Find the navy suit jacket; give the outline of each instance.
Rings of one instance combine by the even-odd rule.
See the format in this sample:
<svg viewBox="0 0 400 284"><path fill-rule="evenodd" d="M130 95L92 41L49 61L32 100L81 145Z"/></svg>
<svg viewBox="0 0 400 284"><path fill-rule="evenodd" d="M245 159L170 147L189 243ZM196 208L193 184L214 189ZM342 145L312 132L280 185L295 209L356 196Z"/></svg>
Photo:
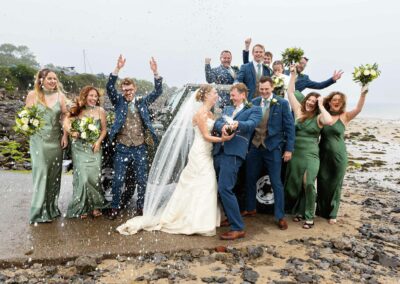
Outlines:
<svg viewBox="0 0 400 284"><path fill-rule="evenodd" d="M115 120L109 132L109 137L111 141L113 140L120 130L125 123L128 112L128 105L129 103L121 93L117 92L115 85L118 77L112 74L111 73L106 87L107 94L111 102L114 107L115 115ZM158 140L153 127L151 123L149 109L148 110L149 105L155 101L162 93L162 77L155 79L155 89L151 93L147 95L142 97L135 95L135 104L139 112L143 124L144 130L147 129L149 130L152 136L154 142L157 144Z"/></svg>
<svg viewBox="0 0 400 284"><path fill-rule="evenodd" d="M278 96L273 95L273 100L274 98L277 102L271 105L270 107L268 123L268 134L264 141L264 144L269 151L275 150L276 148L280 148L282 150L292 152L294 151L295 135L295 131L294 120L290 110L288 101ZM261 106L262 97L257 97L251 102L256 106Z"/></svg>
<svg viewBox="0 0 400 284"><path fill-rule="evenodd" d="M331 77L327 80L321 82L317 82L310 80L309 76L305 74L299 74L297 78L295 85L295 90L296 90L300 92L307 88L312 89L323 89L328 87L336 82ZM286 69L285 74L290 76L290 71Z"/></svg>
<svg viewBox="0 0 400 284"><path fill-rule="evenodd" d="M229 155L238 156L244 160L245 160L248 151L249 145L250 140L256 127L261 120L262 116L262 112L261 107L257 106L253 106L248 108L245 106L242 110L237 113L233 119L239 122L238 128L237 128L235 136L229 141L225 141L223 145L223 150L225 154ZM214 129L221 135L222 128L226 123L223 116L217 120L214 125ZM228 106L224 108L222 115L226 115L231 117L234 111L235 107L231 106ZM215 143L213 150L213 155L217 155L221 150L222 143Z"/></svg>
<svg viewBox="0 0 400 284"><path fill-rule="evenodd" d="M242 65L240 69L237 77L235 81L236 82L240 82L245 84L249 90L249 94L248 95L247 100L250 101L252 100L256 91L257 84L255 68L254 67L253 62L249 62L249 63ZM270 71L267 67L263 65L263 76L271 76L271 72Z"/></svg>
<svg viewBox="0 0 400 284"><path fill-rule="evenodd" d="M211 68L210 64L206 64L205 67L205 72L206 80L209 84L213 83L220 84L233 84L235 78L231 74L228 69L221 65L220 66L215 68ZM233 69L237 75L238 70L234 68Z"/></svg>

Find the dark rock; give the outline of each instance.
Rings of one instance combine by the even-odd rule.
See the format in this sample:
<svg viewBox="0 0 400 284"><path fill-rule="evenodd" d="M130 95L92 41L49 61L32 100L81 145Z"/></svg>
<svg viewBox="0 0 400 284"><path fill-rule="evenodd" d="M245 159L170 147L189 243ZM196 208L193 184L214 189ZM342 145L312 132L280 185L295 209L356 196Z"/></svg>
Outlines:
<svg viewBox="0 0 400 284"><path fill-rule="evenodd" d="M258 272L255 272L257 271L247 269L246 271L245 269L242 275L242 279L245 281L252 283L256 283L259 276Z"/></svg>
<svg viewBox="0 0 400 284"><path fill-rule="evenodd" d="M264 250L264 248L260 246L248 246L247 249L248 255L250 259L255 259L260 257L263 256Z"/></svg>
<svg viewBox="0 0 400 284"><path fill-rule="evenodd" d="M168 260L168 257L165 255L161 253L154 253L154 254L151 259L152 259L152 263L153 262L157 265L163 262Z"/></svg>
<svg viewBox="0 0 400 284"><path fill-rule="evenodd" d="M400 262L397 258L393 257L390 256L383 252L376 252L373 257L373 260L378 262L383 266L385 267L396 268L400 266Z"/></svg>
<svg viewBox="0 0 400 284"><path fill-rule="evenodd" d="M135 281L145 281L145 277L144 276L140 276L136 278Z"/></svg>
<svg viewBox="0 0 400 284"><path fill-rule="evenodd" d="M209 283L211 283L216 282L217 278L218 277L212 276L210 277L203 277L201 278L202 282Z"/></svg>
<svg viewBox="0 0 400 284"><path fill-rule="evenodd" d="M340 250L351 250L352 246L352 245L351 241L347 238L338 238L331 240L331 241L334 247Z"/></svg>
<svg viewBox="0 0 400 284"><path fill-rule="evenodd" d="M394 208L389 212L394 213L400 213L400 207L395 207L397 208Z"/></svg>
<svg viewBox="0 0 400 284"><path fill-rule="evenodd" d="M95 258L87 256L79 256L75 261L75 265L79 274L85 274L95 270L97 267L97 263Z"/></svg>
<svg viewBox="0 0 400 284"><path fill-rule="evenodd" d="M312 275L309 274L305 272L301 273L295 276L295 279L300 283L313 283L314 281Z"/></svg>
<svg viewBox="0 0 400 284"><path fill-rule="evenodd" d="M164 278L168 278L170 274L170 273L167 269L159 268L155 268L152 274L152 279L155 280L161 279Z"/></svg>
<svg viewBox="0 0 400 284"><path fill-rule="evenodd" d="M224 283L228 281L226 277L220 277L218 278L217 278L216 282L219 283Z"/></svg>

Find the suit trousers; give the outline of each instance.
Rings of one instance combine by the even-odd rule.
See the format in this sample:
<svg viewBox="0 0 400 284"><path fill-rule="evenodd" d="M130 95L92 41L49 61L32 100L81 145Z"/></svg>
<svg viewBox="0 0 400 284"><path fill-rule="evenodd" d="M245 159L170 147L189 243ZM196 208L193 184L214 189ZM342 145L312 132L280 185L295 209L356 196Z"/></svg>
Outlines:
<svg viewBox="0 0 400 284"><path fill-rule="evenodd" d="M144 198L148 176L147 146L144 144L137 146L131 146L129 147L119 143L117 143L114 161L114 175L112 187L112 194L113 196L111 204L111 208L121 208L121 189L125 182L128 167L132 167L132 171L128 171L129 174L133 174L136 180L138 200L137 201L137 209L143 209L144 202ZM128 189L128 195L132 196L133 192L131 186ZM133 177L129 177L130 180Z"/></svg>
<svg viewBox="0 0 400 284"><path fill-rule="evenodd" d="M282 219L284 216L284 190L281 178L282 152L279 148L270 151L263 147L264 146L257 147L251 144L249 152L246 158L246 186L245 211L251 211L256 209L256 183L260 176L263 166L267 169L274 195L274 215L276 220Z"/></svg>
<svg viewBox="0 0 400 284"><path fill-rule="evenodd" d="M214 165L218 181L218 190L223 207L226 215L231 226L231 231L240 231L244 229L244 224L241 216L239 207L237 199L233 191L237 180L237 176L239 169L243 162L243 161L240 157L231 155L226 155L223 150L214 156Z"/></svg>

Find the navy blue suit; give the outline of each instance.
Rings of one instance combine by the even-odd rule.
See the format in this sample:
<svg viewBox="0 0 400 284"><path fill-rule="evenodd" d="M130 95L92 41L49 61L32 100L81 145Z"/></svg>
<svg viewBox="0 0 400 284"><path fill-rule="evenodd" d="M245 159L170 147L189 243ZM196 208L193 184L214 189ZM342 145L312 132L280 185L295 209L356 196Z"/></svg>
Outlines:
<svg viewBox="0 0 400 284"><path fill-rule="evenodd" d="M235 195L233 192L234 185L235 186L239 169L246 157L250 140L256 126L260 121L262 117L262 109L258 106L253 106L248 108L245 107L235 115L233 119L239 122L239 124L234 137L229 141L222 143L215 143L213 149L214 165L218 179L218 190L224 210L233 231L240 231L244 229L244 224L240 214L239 206ZM222 128L226 122L221 118L215 122L214 129L219 133L221 133ZM223 115L232 116L234 110L234 106L229 106L223 109Z"/></svg>
<svg viewBox="0 0 400 284"><path fill-rule="evenodd" d="M313 89L317 89L317 90L326 88L335 83L337 82L335 81L334 81L332 77L327 80L321 82L317 82L310 80L309 76L305 74L299 74L296 80L295 86L295 90L301 92L305 90L306 88ZM285 70L285 74L290 76L290 72L289 70Z"/></svg>
<svg viewBox="0 0 400 284"><path fill-rule="evenodd" d="M240 82L245 84L249 90L247 100L250 101L252 100L256 91L257 85L257 81L256 72L254 67L253 62L249 62L249 63L242 65L239 71L238 75L236 79L236 82ZM271 72L270 71L267 67L263 65L262 68L262 75L265 76L271 76Z"/></svg>
<svg viewBox="0 0 400 284"><path fill-rule="evenodd" d="M232 68L235 73L233 77L230 71L222 65L219 66L215 68L211 68L210 64L205 64L205 71L206 81L210 84L214 83L217 84L233 84L239 70L237 68L232 67ZM225 92L223 91L218 93L221 99L220 108L224 108L226 106L231 104L230 101L230 96L229 92Z"/></svg>
<svg viewBox="0 0 400 284"><path fill-rule="evenodd" d="M123 144L117 143L114 159L114 175L112 189L113 199L111 205L112 208L118 208L122 205L120 204L121 196L121 189L124 184L128 167L132 168L135 178L138 188L138 194L137 209L143 209L145 191L147 182L148 171L147 152L147 147L145 144L129 147ZM118 77L111 74L106 87L108 96L114 108L115 114L115 120L109 132L109 137L111 143L124 125L128 112L128 102L123 95L116 91L115 84ZM162 94L162 77L155 80L155 90L148 95L141 97L137 95L134 102L142 120L143 127L143 131L149 130L153 140L157 144L157 138L151 123L148 106L153 102ZM128 188L125 193L129 196L123 199L129 200L132 196L134 192L134 188Z"/></svg>
<svg viewBox="0 0 400 284"><path fill-rule="evenodd" d="M246 194L245 211L251 211L256 209L256 183L263 166L267 168L274 194L274 216L278 220L284 217L284 190L281 178L281 173L282 157L283 151L294 152L295 133L294 120L287 101L278 96L273 95L272 99L276 99L276 103L270 105L269 118L268 117L267 134L264 142L265 148L261 144L258 148L250 141L250 149L246 159ZM253 105L260 106L263 98L259 97L252 100Z"/></svg>

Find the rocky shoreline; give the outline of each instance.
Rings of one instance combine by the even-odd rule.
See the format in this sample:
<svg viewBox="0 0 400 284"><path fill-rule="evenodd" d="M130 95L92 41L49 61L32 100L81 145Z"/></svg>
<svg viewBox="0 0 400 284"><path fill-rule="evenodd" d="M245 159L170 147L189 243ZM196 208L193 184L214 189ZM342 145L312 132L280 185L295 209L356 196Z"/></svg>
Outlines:
<svg viewBox="0 0 400 284"><path fill-rule="evenodd" d="M316 227L306 232L300 226L290 238L270 238L281 232L265 233L261 231L257 239L243 245L232 243L212 249L199 248L185 251L171 249L168 253L155 252L136 255L122 255L112 258L101 255L82 256L58 265L47 265L30 262L0 270L0 283L239 283L400 283L400 175L400 157L394 153L400 153L400 123L395 121L357 119L350 126L347 132L347 142L350 164L345 180L340 213L337 224L328 226L328 233L322 224L325 220L318 218ZM290 227L297 226L291 221Z"/></svg>

